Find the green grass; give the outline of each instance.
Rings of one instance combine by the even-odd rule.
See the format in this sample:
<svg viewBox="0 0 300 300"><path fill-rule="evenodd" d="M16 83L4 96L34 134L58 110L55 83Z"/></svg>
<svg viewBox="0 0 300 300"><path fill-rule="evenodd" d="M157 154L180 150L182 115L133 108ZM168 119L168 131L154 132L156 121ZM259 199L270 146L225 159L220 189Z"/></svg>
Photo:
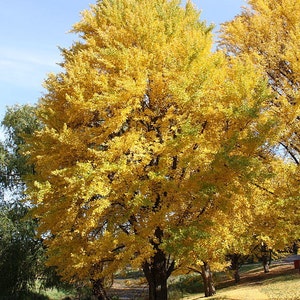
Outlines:
<svg viewBox="0 0 300 300"><path fill-rule="evenodd" d="M251 299L260 300L293 300L300 299L300 275L297 271L293 269L291 265L283 267L275 264L271 266L270 271L267 275L263 273L262 265L258 264L253 264L242 266L241 273L242 282L239 284L235 284L230 276L228 272L222 272L215 274L215 280L217 292L215 296L204 299L217 300L247 300ZM204 295L201 276L196 274L184 275L171 277L169 281L169 300L176 300L183 299L186 300L199 300L204 298ZM76 295L76 291L59 291L55 289L49 289L40 296L44 298L30 298L30 300L34 299L49 300L61 300L68 297L74 299ZM133 271L126 274L119 274L119 278L131 280L141 278L142 273ZM90 299L87 293L79 299Z"/></svg>
<svg viewBox="0 0 300 300"><path fill-rule="evenodd" d="M71 292L65 291L60 291L56 289L48 289L42 293L43 295L47 296L49 300L60 300L67 297L73 297L76 295L70 291Z"/></svg>
<svg viewBox="0 0 300 300"><path fill-rule="evenodd" d="M60 288L45 288L41 283L39 280L37 280L35 286L32 288L31 295L28 299L24 298L24 300L63 300L72 299L89 300L91 297L91 288L87 287L82 287L76 288L73 286L69 284L65 283L61 283L59 287ZM1 296L0 295L0 300L2 300Z"/></svg>
<svg viewBox="0 0 300 300"><path fill-rule="evenodd" d="M210 300L246 300L250 299L271 300L293 300L300 299L300 275L297 271L290 268L290 270L283 271L281 275L272 274L272 269L276 270L280 266L272 266L269 273L265 276L261 267L257 267L257 265L247 265L240 273L247 277L243 281L243 283L237 285L233 283L228 284L225 288L217 288L217 293L214 297L209 297ZM181 299L188 300L199 300L203 298L203 292L198 294L192 294L188 295ZM253 274L259 271L260 273L257 274L262 276L253 278Z"/></svg>
<svg viewBox="0 0 300 300"><path fill-rule="evenodd" d="M193 293L199 293L203 291L203 286L201 276L196 274L193 274L189 275L183 275L172 278L169 281L168 287L169 291L178 291L182 294Z"/></svg>
<svg viewBox="0 0 300 300"><path fill-rule="evenodd" d="M64 289L60 290L53 288L55 289L48 289L40 293L45 296L46 296L48 300L56 300L69 299L73 299L90 300L91 298L91 290L87 288L83 288L79 290L81 291L77 291L74 289Z"/></svg>

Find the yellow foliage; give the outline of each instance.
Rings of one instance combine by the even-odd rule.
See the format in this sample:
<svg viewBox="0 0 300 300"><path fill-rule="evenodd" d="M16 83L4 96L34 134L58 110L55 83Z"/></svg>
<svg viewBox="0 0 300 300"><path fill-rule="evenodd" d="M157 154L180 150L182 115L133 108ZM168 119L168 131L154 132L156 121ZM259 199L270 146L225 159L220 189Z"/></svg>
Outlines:
<svg viewBox="0 0 300 300"><path fill-rule="evenodd" d="M294 240L299 240L299 223L300 217L298 209L299 193L299 178L300 146L299 133L300 95L299 91L300 77L300 30L300 0L248 0L249 7L245 8L242 13L233 20L224 24L221 30L221 37L220 44L230 55L247 61L251 60L255 66L264 72L270 86L275 93L265 107L267 117L274 116L278 125L274 135L270 137L270 149L277 158L271 162L268 158L264 165L267 171L276 175L263 182L255 180L255 186L260 188L255 192L258 198L267 200L257 202L254 208L254 214L259 221L256 225L257 239L276 249L289 245Z"/></svg>
<svg viewBox="0 0 300 300"><path fill-rule="evenodd" d="M246 224L242 217L247 193L254 179L258 177L263 180L265 175L260 172L268 136L273 134L273 122L265 108L271 96L258 68L252 66L250 62L233 58L228 60L223 52L211 53L212 38L210 31L199 19L199 15L189 2L183 9L177 1L155 0L103 0L84 13L81 21L74 26L74 31L83 37L68 50L62 50L64 71L56 75L50 75L45 84L48 92L39 102L39 115L45 127L31 138L28 151L36 168L36 173L28 182L28 191L40 220L40 232L48 241L49 263L58 266L65 279L104 276L124 267L130 263L134 266L140 266L146 261L150 261L158 247L186 265L192 262L186 260L186 253L191 253L199 260L208 259L218 263L234 237L230 231L232 209L238 216L237 228L244 228ZM202 234L205 238L197 240L192 238ZM163 238L157 235L158 227L163 233ZM221 246L225 239L228 244Z"/></svg>
<svg viewBox="0 0 300 300"><path fill-rule="evenodd" d="M283 0L277 1L273 0L269 1L263 0L249 0L250 8L246 8L241 15L236 17L233 21L223 24L221 39L221 45L230 53L240 57L249 59L256 65L261 68L268 78L268 83L275 92L274 96L268 104L267 108L271 115L276 116L280 126L274 139L274 144L278 143L280 145L277 150L281 156L285 156L290 160L299 165L299 139L298 128L299 130L300 98L299 90L300 76L299 44L300 38L300 2L297 0ZM298 177L299 170L296 168L294 177Z"/></svg>

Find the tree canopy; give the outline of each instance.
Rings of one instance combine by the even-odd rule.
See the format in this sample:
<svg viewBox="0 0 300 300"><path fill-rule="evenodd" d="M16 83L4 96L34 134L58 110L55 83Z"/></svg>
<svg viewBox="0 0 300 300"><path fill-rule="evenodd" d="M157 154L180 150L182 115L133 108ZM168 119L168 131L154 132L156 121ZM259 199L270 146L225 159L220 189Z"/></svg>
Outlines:
<svg viewBox="0 0 300 300"><path fill-rule="evenodd" d="M294 208L298 206L299 198L299 164L300 144L299 137L300 94L299 90L300 78L299 42L300 38L300 2L296 0L269 0L249 0L249 7L245 8L242 13L233 20L224 24L221 30L220 46L226 50L228 54L243 59L250 59L253 64L261 68L268 80L268 85L274 90L274 95L267 105L267 110L276 118L279 125L277 135L274 139L274 152L283 159L284 163L275 166L277 177L273 182L272 190L280 200L272 208L272 214L279 215L282 222L273 222L272 237L278 237L277 241L292 239L299 240L299 212ZM279 226L283 228L287 230L280 230Z"/></svg>
<svg viewBox="0 0 300 300"><path fill-rule="evenodd" d="M274 119L266 110L271 94L259 68L253 66L250 60L228 59L223 52L212 52L211 29L199 20L199 13L189 1L183 8L178 1L156 0L102 0L84 12L82 20L72 30L80 35L80 39L69 49L63 49L62 72L50 75L45 83L47 93L39 100L38 115L44 126L29 139L28 153L35 168L35 173L27 179L28 193L34 207L34 214L39 220L39 232L47 241L49 264L56 265L66 280L83 280L87 278L101 286L104 277L130 265L142 268L149 284L149 299L167 299L166 280L175 268L187 266L192 263L183 258L192 251L199 262L206 263L219 255L209 256L208 245L221 245L221 238L230 237L230 218L233 206L241 213L252 200L251 187L265 179L269 171L262 166L270 152L268 147L269 139L274 133ZM219 235L213 235L214 227Z"/></svg>
<svg viewBox="0 0 300 300"><path fill-rule="evenodd" d="M254 0L249 0L250 8L245 9L242 14L236 17L233 21L225 23L222 29L221 41L220 44L231 54L247 57L251 59L253 63L262 67L268 79L269 84L277 94L269 104L270 109L282 120L282 128L279 141L283 149L289 157L299 166L299 140L298 130L299 122L298 118L299 114L299 89L300 75L299 50L299 23L300 5L299 1L292 1L282 0L278 1Z"/></svg>

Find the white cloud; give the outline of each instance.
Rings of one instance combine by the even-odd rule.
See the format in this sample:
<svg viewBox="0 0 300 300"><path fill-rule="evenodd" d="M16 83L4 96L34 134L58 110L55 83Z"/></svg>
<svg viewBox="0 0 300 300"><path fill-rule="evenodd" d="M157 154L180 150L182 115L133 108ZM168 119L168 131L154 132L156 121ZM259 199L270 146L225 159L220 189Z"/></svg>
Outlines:
<svg viewBox="0 0 300 300"><path fill-rule="evenodd" d="M0 61L6 61L17 62L36 65L52 67L56 65L54 64L60 59L59 50L57 50L57 55L53 56L53 52L49 53L45 51L40 51L42 50L38 48L39 52L35 52L32 50L28 49L24 49L6 48L1 47L0 50L0 56L1 60Z"/></svg>
<svg viewBox="0 0 300 300"><path fill-rule="evenodd" d="M40 87L44 79L49 72L56 72L59 70L59 66L57 64L61 59L59 55L59 51L57 51L57 56L53 56L53 53L51 54L44 52L35 53L32 51L20 49L19 50L13 49L0 48L0 82L12 83L16 84L20 86L33 87Z"/></svg>

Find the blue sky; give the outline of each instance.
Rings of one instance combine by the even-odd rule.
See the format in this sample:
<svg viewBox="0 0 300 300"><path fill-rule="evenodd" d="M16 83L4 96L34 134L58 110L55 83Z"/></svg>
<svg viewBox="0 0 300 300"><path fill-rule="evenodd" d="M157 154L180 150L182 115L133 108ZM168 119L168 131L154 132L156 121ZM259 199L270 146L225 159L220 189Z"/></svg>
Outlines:
<svg viewBox="0 0 300 300"><path fill-rule="evenodd" d="M1 1L0 20L0 33L1 37L0 50L0 119L2 119L7 106L11 106L15 104L36 103L43 92L42 84L48 73L53 72L58 72L59 68L57 65L61 60L58 46L65 47L69 47L77 37L67 33L71 28L73 24L80 20L80 11L89 8L89 4L95 3L95 0L15 0L5 1ZM202 19L217 25L231 19L240 12L240 7L246 4L244 0L196 0L194 3L198 9L202 10Z"/></svg>

